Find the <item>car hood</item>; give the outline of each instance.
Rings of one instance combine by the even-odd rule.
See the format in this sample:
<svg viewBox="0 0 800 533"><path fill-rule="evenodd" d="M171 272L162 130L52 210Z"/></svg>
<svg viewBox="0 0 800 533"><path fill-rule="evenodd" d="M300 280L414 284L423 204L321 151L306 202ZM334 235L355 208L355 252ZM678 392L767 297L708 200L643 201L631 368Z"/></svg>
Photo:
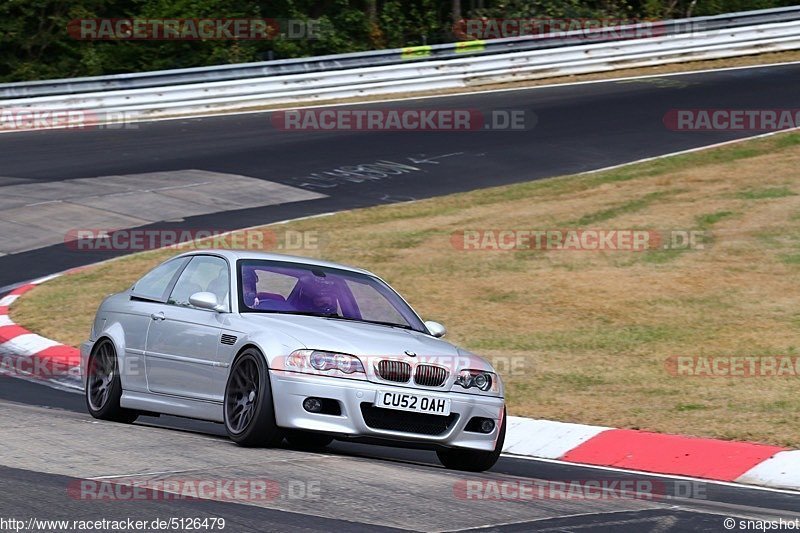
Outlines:
<svg viewBox="0 0 800 533"><path fill-rule="evenodd" d="M243 315L246 320L272 331L278 331L295 339L303 345L297 347L331 351L361 356L408 356L404 353L408 351L420 356L458 356L467 354L450 343L420 332L381 325L335 319L297 315L261 314L252 313Z"/></svg>
<svg viewBox="0 0 800 533"><path fill-rule="evenodd" d="M260 330L268 333L272 336L282 335L282 344L290 350L311 349L342 353L357 356L364 366L368 381L381 382L376 375L378 362L385 359L403 360L415 368L422 364L429 364L448 368L450 377L439 390L448 390L452 387L458 371L467 368L494 372L492 365L486 360L459 348L445 341L417 331L360 322L296 315L264 314L251 313L242 316L249 325L248 330L255 334ZM289 354L285 353L271 358L270 367L279 370L285 369Z"/></svg>

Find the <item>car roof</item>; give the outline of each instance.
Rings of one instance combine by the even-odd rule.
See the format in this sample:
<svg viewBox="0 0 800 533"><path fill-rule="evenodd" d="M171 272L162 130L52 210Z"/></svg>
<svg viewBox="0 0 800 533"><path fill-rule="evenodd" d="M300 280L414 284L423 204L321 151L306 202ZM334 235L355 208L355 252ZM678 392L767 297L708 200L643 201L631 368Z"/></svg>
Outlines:
<svg viewBox="0 0 800 533"><path fill-rule="evenodd" d="M307 265L334 268L367 274L375 277L375 275L364 269L318 259L275 253L244 250L214 249L205 249L201 250L192 250L177 257L213 254L224 257L233 262L240 260L263 260L289 262Z"/></svg>

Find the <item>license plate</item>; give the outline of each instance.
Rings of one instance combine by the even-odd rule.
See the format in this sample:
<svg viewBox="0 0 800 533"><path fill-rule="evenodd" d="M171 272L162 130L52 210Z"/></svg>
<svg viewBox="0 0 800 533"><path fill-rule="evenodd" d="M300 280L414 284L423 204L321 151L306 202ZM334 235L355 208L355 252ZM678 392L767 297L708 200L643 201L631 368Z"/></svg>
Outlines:
<svg viewBox="0 0 800 533"><path fill-rule="evenodd" d="M376 407L415 412L446 416L450 414L451 405L451 401L448 399L406 393L386 392L379 391L374 404Z"/></svg>

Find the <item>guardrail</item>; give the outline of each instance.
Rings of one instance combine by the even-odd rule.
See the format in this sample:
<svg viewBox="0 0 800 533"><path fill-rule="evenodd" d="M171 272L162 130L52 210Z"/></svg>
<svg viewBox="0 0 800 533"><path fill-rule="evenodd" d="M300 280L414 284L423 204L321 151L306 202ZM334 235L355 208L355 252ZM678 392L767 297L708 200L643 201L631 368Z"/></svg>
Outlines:
<svg viewBox="0 0 800 533"><path fill-rule="evenodd" d="M784 9L671 21L673 30L691 21L693 29L701 22L734 25L685 33L669 33L659 37L599 42L586 45L586 38L560 46L502 53L496 53L497 46L506 46L510 40L485 41L492 52L472 53L454 58L372 65L354 68L342 68L341 56L296 60L291 64L325 66L325 70L288 74L275 71L266 76L252 77L247 69L281 68L274 61L263 66L233 65L226 72L230 73L238 69L241 76L231 80L177 83L178 79L188 80L202 73L221 73L221 67L164 72L174 82L152 87L95 90L83 92L73 92L87 83L130 82L134 79L153 81L161 72L93 80L61 80L72 92L3 100L1 105L12 108L104 111L109 114L126 113L126 120L247 109L305 101L318 101L468 87L485 84L596 72L617 69L796 49L800 48L800 6ZM516 38L512 41L522 46L537 46L547 40ZM348 58L363 60L393 51L378 51L364 54L350 54ZM741 26L743 20L774 20L783 17L788 21ZM9 86L0 89L13 92Z"/></svg>
<svg viewBox="0 0 800 533"><path fill-rule="evenodd" d="M586 32L569 32L559 36L539 35L423 46L254 63L217 66L72 79L0 84L0 98L15 98L75 94L88 92L168 86L318 72L373 66L384 66L439 59L449 59L583 45L589 40L614 41L613 35L620 29L655 28L664 36L703 31L709 32L724 29L800 20L800 6L663 21L645 24L637 24L615 28L604 28Z"/></svg>

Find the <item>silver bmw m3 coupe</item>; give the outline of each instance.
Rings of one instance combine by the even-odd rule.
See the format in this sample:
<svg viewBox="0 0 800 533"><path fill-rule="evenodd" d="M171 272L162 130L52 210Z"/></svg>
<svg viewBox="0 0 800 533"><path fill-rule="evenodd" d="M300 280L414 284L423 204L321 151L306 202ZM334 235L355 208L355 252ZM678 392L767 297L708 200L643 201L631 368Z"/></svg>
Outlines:
<svg viewBox="0 0 800 533"><path fill-rule="evenodd" d="M495 464L502 449L505 433L504 391L501 379L488 362L441 339L446 329L436 322L425 322L388 284L367 271L318 260L274 254L209 249L182 254L159 265L124 292L110 296L99 306L88 341L80 347L87 408L95 418L130 423L140 415L168 414L223 423L231 439L243 446L271 446L286 439L292 446L311 449L324 447L334 439L357 439L386 444L409 444L435 449L442 463L449 468L482 472Z"/></svg>

